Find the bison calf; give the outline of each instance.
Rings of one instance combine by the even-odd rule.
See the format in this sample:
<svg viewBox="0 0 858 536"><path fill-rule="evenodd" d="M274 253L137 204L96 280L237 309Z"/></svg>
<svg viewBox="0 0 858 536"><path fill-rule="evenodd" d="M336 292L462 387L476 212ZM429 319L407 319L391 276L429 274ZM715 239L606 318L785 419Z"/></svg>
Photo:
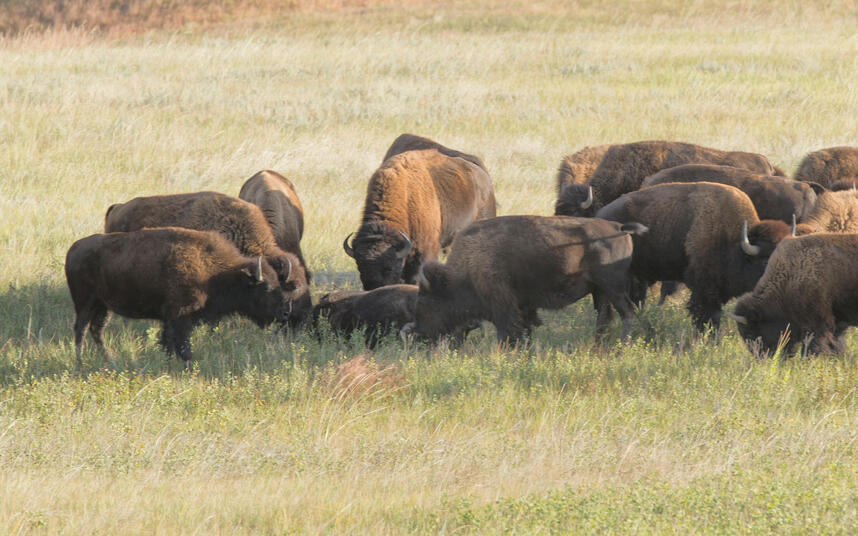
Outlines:
<svg viewBox="0 0 858 536"><path fill-rule="evenodd" d="M858 234L819 233L783 241L771 257L765 273L752 291L740 298L730 316L736 321L739 332L751 350L774 351L784 335L788 351L796 343L810 339L809 352L814 353L841 353L846 349L841 336L848 326L858 325L858 273L855 268L858 263Z"/></svg>
<svg viewBox="0 0 858 536"><path fill-rule="evenodd" d="M320 318L326 318L334 331L348 337L356 329L365 329L366 344L371 348L375 346L380 338L414 320L414 314L418 291L417 285L398 284L380 287L369 291L344 291L334 292L323 296L313 310L313 321L316 326Z"/></svg>
<svg viewBox="0 0 858 536"><path fill-rule="evenodd" d="M66 256L65 272L76 315L74 326L76 356L79 362L84 333L88 326L91 337L100 349L104 350L102 335L110 311L129 318L153 319L162 320L161 344L168 353L176 353L188 366L191 355L189 339L192 328L199 322L214 323L233 312L249 318L262 327L276 320L285 320L288 306L280 289L277 273L260 257L253 258L242 256L235 247L219 234L176 228L159 228L126 233L97 234L79 240L72 245Z"/></svg>
<svg viewBox="0 0 858 536"><path fill-rule="evenodd" d="M507 216L474 222L455 237L446 265L433 262L423 265L420 275L415 324L405 329L435 340L445 334L454 333L477 320L489 320L496 326L498 341L517 342L538 324L537 309L542 308L561 308L589 294L593 295L594 307L599 311L596 333L597 341L606 329L610 319L612 305L622 315L624 336L628 332L634 308L626 293L630 285L629 267L632 251L630 233L643 234L647 228L636 224L623 225L605 220L567 217Z"/></svg>

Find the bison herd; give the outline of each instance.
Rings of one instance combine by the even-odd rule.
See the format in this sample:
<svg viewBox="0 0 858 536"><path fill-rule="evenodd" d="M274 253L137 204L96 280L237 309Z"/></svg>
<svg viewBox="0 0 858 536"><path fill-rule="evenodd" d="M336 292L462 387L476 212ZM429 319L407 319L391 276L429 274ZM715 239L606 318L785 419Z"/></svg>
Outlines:
<svg viewBox="0 0 858 536"><path fill-rule="evenodd" d="M309 292L310 275L300 245L303 229L303 209L291 181L272 171L263 171L246 180L237 197L214 192L138 197L106 209L105 232L76 241L67 252L65 271L76 314L74 334L78 362L86 329L103 352L102 333L111 311L126 317L161 320L163 349L190 363L190 332L197 323L213 324L226 315L239 314L264 327L276 321L293 329L318 330L323 320L342 335L361 329L370 348L389 332L435 341L446 337L459 342L484 319L495 325L500 343L517 344L539 324L538 309L561 308L590 294L597 314L595 340L602 338L615 311L621 316L625 338L651 284L662 282L662 297L681 282L691 291L687 307L698 330L718 325L725 302L740 297L731 316L752 352L768 352L803 341L810 352L836 353L843 351L842 333L858 320L858 208L858 147L834 147L807 154L792 180L760 154L723 151L682 142L654 141L587 147L563 159L558 172L555 216L497 216L492 181L481 158L405 133L395 140L368 184L361 224L343 242L344 251L355 260L364 290L325 294L314 307ZM447 263L437 262L444 251Z"/></svg>

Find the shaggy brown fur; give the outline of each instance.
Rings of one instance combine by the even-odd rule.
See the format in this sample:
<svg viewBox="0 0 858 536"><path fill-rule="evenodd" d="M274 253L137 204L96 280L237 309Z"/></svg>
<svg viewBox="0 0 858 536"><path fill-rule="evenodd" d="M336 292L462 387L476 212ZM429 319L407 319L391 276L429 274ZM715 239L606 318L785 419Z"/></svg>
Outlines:
<svg viewBox="0 0 858 536"><path fill-rule="evenodd" d="M452 158L433 150L402 152L386 160L371 178L368 185L362 223L355 235L352 247L344 243L347 252L355 258L363 286L367 290L399 282L413 283L418 269L422 263L436 259L441 249L448 246L457 232L476 220L495 216L495 202L491 180L483 169L461 158ZM401 256L409 248L402 234L410 240L411 245L407 255Z"/></svg>
<svg viewBox="0 0 858 536"><path fill-rule="evenodd" d="M833 183L830 188L831 191L836 191L851 190L858 189L858 178L851 178L839 180Z"/></svg>
<svg viewBox="0 0 858 536"><path fill-rule="evenodd" d="M168 353L174 353L187 362L191 359L189 336L192 329L198 322L215 323L224 316L235 313L248 317L262 327L277 319L285 320L288 306L280 289L277 274L262 258L243 257L234 246L218 233L167 227L126 233L96 234L75 242L67 253L65 271L76 314L74 327L76 355L79 361L85 331L87 327L94 342L103 351L102 333L111 311L129 318L148 318L162 321L161 343Z"/></svg>
<svg viewBox="0 0 858 536"><path fill-rule="evenodd" d="M303 264L295 254L282 250L276 243L270 227L258 206L240 199L215 192L200 192L194 193L137 197L127 202L113 205L108 209L105 218L105 232L126 232L149 228L173 226L203 231L217 231L238 247L241 253L248 256L262 256L279 274L282 288L286 299L292 304L293 310L290 316L290 324L296 326L310 313L312 306L306 272Z"/></svg>
<svg viewBox="0 0 858 536"><path fill-rule="evenodd" d="M331 293L323 296L313 310L313 321L316 326L320 317L327 318L333 330L347 337L356 329L365 329L366 344L371 348L375 347L379 338L393 331L397 331L406 324L413 321L418 289L416 285L397 284L380 287L369 291L343 291Z"/></svg>
<svg viewBox="0 0 858 536"><path fill-rule="evenodd" d="M407 151L435 149L440 153L452 157L460 157L476 165L486 171L488 171L483 161L477 156L451 149L438 143L431 139L416 135L407 133L403 133L395 139L383 158L383 162L396 155Z"/></svg>
<svg viewBox="0 0 858 536"><path fill-rule="evenodd" d="M848 326L858 325L858 271L854 270L858 262L858 234L820 233L807 236L784 240L771 257L765 273L752 292L745 295L737 302L733 315L740 333L752 350L774 351L783 332L789 329L788 348L811 337L809 350L814 353L842 353L846 348L841 336Z"/></svg>
<svg viewBox="0 0 858 536"><path fill-rule="evenodd" d="M752 201L760 219L773 219L791 223L793 216L800 222L809 216L815 205L817 196L812 187L806 183L794 181L787 178L758 174L738 167L702 164L688 164L662 170L644 180L641 188L672 182L692 183L697 182L712 182L736 187L746 193Z"/></svg>
<svg viewBox="0 0 858 536"><path fill-rule="evenodd" d="M614 145L608 144L596 146L587 146L570 155L564 157L559 167L557 177L557 191L558 196L566 185L577 184L585 184L589 182L599 165L601 164L605 154Z"/></svg>
<svg viewBox="0 0 858 536"><path fill-rule="evenodd" d="M619 222L638 222L651 228L645 235L634 237L634 250L631 271L640 281L651 284L657 281L683 281L691 292L688 307L698 328L703 329L708 322L719 323L721 306L731 298L751 289L763 273L767 259L782 238L790 235L790 226L781 221L767 220L761 223L748 196L736 188L719 184L701 182L697 183L670 183L655 186L624 195L600 210L596 217ZM748 256L741 248L741 234L744 221L748 222L750 243L762 249L756 256Z"/></svg>
<svg viewBox="0 0 858 536"><path fill-rule="evenodd" d="M826 192L818 196L817 202L814 211L803 221L816 232L838 232L851 233L858 232L858 193L850 189L833 192Z"/></svg>
<svg viewBox="0 0 858 536"><path fill-rule="evenodd" d="M603 206L616 199L622 194L638 190L645 178L663 169L691 163L704 163L740 167L756 173L771 175L776 170L765 157L758 154L735 151L731 152L699 146L694 144L659 140L612 145L605 151L600 163L586 183L566 184L559 193L554 213L576 216L590 216ZM593 203L588 209L580 206L587 198L589 186L593 188Z"/></svg>
<svg viewBox="0 0 858 536"><path fill-rule="evenodd" d="M254 204L260 208L270 226L277 245L283 250L295 254L306 270L308 281L310 277L301 249L300 244L304 228L303 209L293 185L290 181L281 175L271 170L265 170L257 173L246 181L242 186L239 194L239 198Z"/></svg>
<svg viewBox="0 0 858 536"><path fill-rule="evenodd" d="M559 309L589 294L593 296L594 306L599 312L596 335L597 341L610 322L611 304L622 315L624 328L623 333L627 334L633 314L633 306L626 293L630 285L629 265L631 261L632 243L628 233L644 233L646 229L638 225L623 225L602 220L585 218L526 216L507 216L476 222L455 236L446 265L430 261L422 267L414 330L419 335L433 339L458 331L463 325L485 319L496 325L498 341L516 343L540 322L536 313L539 308Z"/></svg>
<svg viewBox="0 0 858 536"><path fill-rule="evenodd" d="M798 181L816 182L830 189L838 180L851 179L858 176L858 147L846 146L841 146L823 149L807 154L801 162L794 177Z"/></svg>

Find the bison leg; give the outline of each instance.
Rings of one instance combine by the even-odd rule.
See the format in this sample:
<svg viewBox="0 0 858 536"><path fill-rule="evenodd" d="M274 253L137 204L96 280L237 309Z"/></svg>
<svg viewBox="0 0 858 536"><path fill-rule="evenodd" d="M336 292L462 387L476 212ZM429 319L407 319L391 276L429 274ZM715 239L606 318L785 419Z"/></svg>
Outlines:
<svg viewBox="0 0 858 536"><path fill-rule="evenodd" d="M85 332L89 326L91 335L96 344L103 350L103 345L101 337L101 332L104 326L104 317L106 313L106 307L94 297L90 297L82 306L75 302L76 316L74 325L75 349L76 357L78 365L80 365Z"/></svg>
<svg viewBox="0 0 858 536"><path fill-rule="evenodd" d="M598 345L607 331L613 316L613 312L611 308L610 301L598 290L594 290L591 294L594 308L597 312L597 316L595 334L595 341Z"/></svg>
<svg viewBox="0 0 858 536"><path fill-rule="evenodd" d="M707 326L710 325L717 330L719 325L722 304L720 300L709 292L692 287L690 298L687 307L691 315L697 330L701 332L705 330Z"/></svg>
<svg viewBox="0 0 858 536"><path fill-rule="evenodd" d="M659 306L663 305L667 297L668 297L675 293L679 290L679 283L675 281L661 281L660 295L658 303Z"/></svg>
<svg viewBox="0 0 858 536"><path fill-rule="evenodd" d="M169 353L174 353L183 360L186 368L190 369L191 352L189 339L193 325L189 318L178 318L174 320L164 321L163 342Z"/></svg>
<svg viewBox="0 0 858 536"><path fill-rule="evenodd" d="M94 305L89 327L89 332L91 337L98 347L100 351L107 355L102 339L103 331L109 319L109 312L106 306L102 302L98 302Z"/></svg>

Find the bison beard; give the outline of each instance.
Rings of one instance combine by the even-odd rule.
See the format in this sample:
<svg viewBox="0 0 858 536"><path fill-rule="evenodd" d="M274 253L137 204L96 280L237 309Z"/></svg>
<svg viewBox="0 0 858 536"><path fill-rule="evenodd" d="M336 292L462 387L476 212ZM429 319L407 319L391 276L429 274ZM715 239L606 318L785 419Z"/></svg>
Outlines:
<svg viewBox="0 0 858 536"><path fill-rule="evenodd" d="M80 364L84 332L89 328L90 335L100 350L104 351L102 333L111 311L129 318L148 318L162 321L161 344L168 353L175 353L189 365L191 354L189 335L194 326L201 322L214 324L224 316L235 313L249 318L262 327L276 320L285 321L288 304L284 302L275 271L260 257L252 258L241 256L234 246L217 233L174 228L159 228L126 233L95 235L76 241L67 252L65 271L76 314L74 326L76 357Z"/></svg>
<svg viewBox="0 0 858 536"><path fill-rule="evenodd" d="M461 232L455 239L446 265L433 262L423 265L420 275L415 324L403 329L431 339L458 332L484 318L496 325L498 341L513 343L528 335L533 327L539 325L537 310L541 308L561 308L591 293L598 314L596 335L597 341L608 327L612 304L622 316L624 337L628 332L634 308L626 293L630 285L631 240L628 233L643 234L647 228L636 224L622 225L602 220L564 217L507 216L476 222Z"/></svg>

